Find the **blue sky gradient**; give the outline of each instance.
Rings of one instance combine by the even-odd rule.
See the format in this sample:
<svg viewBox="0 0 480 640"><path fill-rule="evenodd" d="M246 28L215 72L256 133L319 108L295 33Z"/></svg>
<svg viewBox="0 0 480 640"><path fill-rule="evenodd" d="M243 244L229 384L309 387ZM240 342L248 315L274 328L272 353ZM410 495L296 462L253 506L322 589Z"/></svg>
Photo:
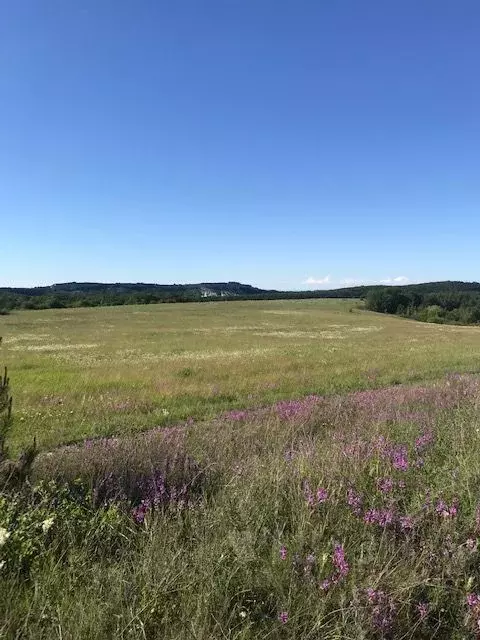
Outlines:
<svg viewBox="0 0 480 640"><path fill-rule="evenodd" d="M2 236L0 286L24 286L66 281L102 281L189 282L235 280L278 289L324 288L357 282L458 279L479 280L480 200L480 6L479 0L364 0L175 0L83 0L77 3L60 0L8 0L0 6L0 217Z"/></svg>

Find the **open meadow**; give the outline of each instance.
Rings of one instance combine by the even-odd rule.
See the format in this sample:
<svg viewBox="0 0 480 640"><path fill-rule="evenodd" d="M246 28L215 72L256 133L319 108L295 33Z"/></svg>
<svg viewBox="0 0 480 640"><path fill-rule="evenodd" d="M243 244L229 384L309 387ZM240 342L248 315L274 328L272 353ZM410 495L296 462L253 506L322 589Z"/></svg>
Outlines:
<svg viewBox="0 0 480 640"><path fill-rule="evenodd" d="M363 311L353 301L237 302L21 312L0 318L3 362L9 366L15 416L8 443L15 454L36 435L41 448L25 483L4 475L0 494L0 638L15 640L213 640L472 639L480 637L480 328L426 324Z"/></svg>
<svg viewBox="0 0 480 640"><path fill-rule="evenodd" d="M14 312L9 316L0 316L0 361L8 365L13 386L15 405L15 425L11 446L25 446L35 434L42 449L63 443L196 419L212 418L227 410L246 408L311 394L329 394L409 382L440 379L449 372L480 372L480 328L427 324L359 310L353 300L305 300L299 301L220 302Z"/></svg>

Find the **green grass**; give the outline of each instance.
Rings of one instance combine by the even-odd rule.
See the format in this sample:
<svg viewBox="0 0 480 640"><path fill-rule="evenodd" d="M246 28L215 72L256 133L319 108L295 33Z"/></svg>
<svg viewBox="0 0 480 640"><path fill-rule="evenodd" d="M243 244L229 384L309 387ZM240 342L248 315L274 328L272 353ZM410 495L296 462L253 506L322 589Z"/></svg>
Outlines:
<svg viewBox="0 0 480 640"><path fill-rule="evenodd" d="M0 501L0 525L11 534L0 548L0 559L7 561L0 571L0 637L10 640L185 640L342 640L346 638L381 640L474 639L480 607L467 607L467 595L480 593L479 524L476 518L480 501L477 463L480 453L479 378L454 379L426 389L393 388L335 399L281 422L270 414L240 422L228 421L190 426L186 439L176 443L194 454L206 471L203 497L188 508L175 499L162 509L149 511L143 524L136 524L122 506L93 510L66 491L44 490L45 499L37 497L16 516L9 515L12 499ZM135 443L133 439L123 450L97 443L88 448L69 449L41 456L36 471L37 480L56 464L84 474L86 456L116 458L116 475L129 475ZM409 468L396 468L390 455L375 447L381 435L392 445L407 447ZM332 555L337 542L344 549L349 568L323 591L323 581L337 575ZM369 508L390 509L395 519L386 527L364 521ZM364 498L358 514L347 504L347 492L351 487ZM459 510L445 518L437 508L441 500ZM422 452L415 450L415 439L433 429ZM384 494L379 483L391 478L395 488ZM315 503L316 489L327 490L325 502ZM369 588L382 598L378 615ZM29 570L19 574L15 568L27 557ZM412 529L401 528L401 517L412 518ZM305 479L314 495L313 505L308 501ZM425 604L428 614L422 620L417 606ZM42 531L42 521L54 520L47 532ZM283 611L289 614L287 623L278 618Z"/></svg>
<svg viewBox="0 0 480 640"><path fill-rule="evenodd" d="M470 372L480 371L480 328L431 325L359 310L353 301L307 300L160 305L16 312L0 318L0 360L9 366L15 405L15 423L11 444L16 450L36 435L42 448L101 435L131 432L191 418L207 419L227 409L259 405L311 393L328 394L377 386L439 378L449 371Z"/></svg>
<svg viewBox="0 0 480 640"><path fill-rule="evenodd" d="M21 312L0 319L1 361L9 365L14 403L13 448L18 449L36 434L44 450L35 461L31 482L20 489L0 486L0 638L11 640L212 640L473 639L480 624L480 376L444 376L449 372L479 372L480 329L432 325L352 309L352 301L312 301L215 303ZM211 419L229 409L305 397L297 401ZM45 451L58 444L113 433L125 436ZM333 558L336 544L343 549L349 566L340 574ZM160 499L151 481L161 475L164 489ZM347 499L352 488L362 501L358 509ZM191 416L204 421L163 428ZM388 522L371 519L387 512ZM157 424L162 428L139 434Z"/></svg>

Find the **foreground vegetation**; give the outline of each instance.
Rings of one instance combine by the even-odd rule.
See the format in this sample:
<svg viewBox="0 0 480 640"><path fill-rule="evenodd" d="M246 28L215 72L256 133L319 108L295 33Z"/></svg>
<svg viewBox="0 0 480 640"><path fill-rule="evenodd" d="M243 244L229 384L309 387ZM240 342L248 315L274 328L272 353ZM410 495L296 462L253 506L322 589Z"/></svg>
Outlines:
<svg viewBox="0 0 480 640"><path fill-rule="evenodd" d="M15 384L15 422L10 441L13 453L30 444L34 433L41 449L48 449L63 443L136 431L185 421L209 419L231 409L243 409L312 394L326 395L402 383L435 380L451 372L477 372L480 368L478 353L480 335L477 328L431 325L358 310L352 301L314 300L306 301L259 301L172 305L159 305L15 312L0 318L1 360L7 364Z"/></svg>
<svg viewBox="0 0 480 640"><path fill-rule="evenodd" d="M37 458L29 485L0 497L0 636L5 638L87 640L111 638L166 639L210 639L476 638L480 627L480 581L478 540L480 529L478 458L480 454L480 380L473 376L452 376L436 385L386 388L327 398L313 396L247 412L234 411L211 423L160 429L132 439L107 439L64 448Z"/></svg>
<svg viewBox="0 0 480 640"><path fill-rule="evenodd" d="M23 312L1 318L2 360L9 363L15 403L12 417L7 375L0 382L0 638L30 640L176 640L186 638L201 640L339 640L345 638L463 639L480 637L480 387L477 328L429 325L358 310L347 301L274 301L196 305Z"/></svg>

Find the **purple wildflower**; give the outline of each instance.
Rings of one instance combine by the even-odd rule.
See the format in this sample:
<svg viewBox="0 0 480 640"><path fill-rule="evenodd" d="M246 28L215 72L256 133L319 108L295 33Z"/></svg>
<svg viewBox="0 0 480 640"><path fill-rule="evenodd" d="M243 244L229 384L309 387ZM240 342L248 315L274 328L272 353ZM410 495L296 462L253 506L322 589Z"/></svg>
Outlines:
<svg viewBox="0 0 480 640"><path fill-rule="evenodd" d="M380 510L378 514L378 518L377 522L381 527L385 527L389 525L393 522L393 511L390 509L383 509L385 510Z"/></svg>
<svg viewBox="0 0 480 640"><path fill-rule="evenodd" d="M345 577L349 572L349 566L345 556L344 546L336 542L334 546L333 562L338 574L339 578Z"/></svg>
<svg viewBox="0 0 480 640"><path fill-rule="evenodd" d="M370 587L366 589L367 598L369 603L374 603L376 599L377 593L372 587Z"/></svg>
<svg viewBox="0 0 480 640"><path fill-rule="evenodd" d="M400 516L398 519L400 526L403 531L407 531L413 529L414 523L414 519L410 516Z"/></svg>
<svg viewBox="0 0 480 640"><path fill-rule="evenodd" d="M458 511L458 506L455 500L450 507L441 499L437 501L435 509L436 513L446 519L448 518L452 518L456 516Z"/></svg>
<svg viewBox="0 0 480 640"><path fill-rule="evenodd" d="M469 612L472 622L477 630L480 630L480 595L475 593L469 593L466 597L466 601L468 606L470 610Z"/></svg>
<svg viewBox="0 0 480 640"><path fill-rule="evenodd" d="M316 493L317 503L321 503L325 502L328 498L328 493L326 489L321 487L319 488L318 488Z"/></svg>
<svg viewBox="0 0 480 640"><path fill-rule="evenodd" d="M307 480L304 480L303 485L303 490L306 501L309 507L313 507L324 502L328 499L328 493L326 489L320 486L316 491L315 497Z"/></svg>
<svg viewBox="0 0 480 640"><path fill-rule="evenodd" d="M393 511L390 509L378 510L380 509L369 509L365 514L363 519L365 523L370 524L377 524L382 527L385 527L389 525L393 522L394 516Z"/></svg>
<svg viewBox="0 0 480 640"><path fill-rule="evenodd" d="M386 478L380 478L377 482L377 486L380 491L385 494L386 494L392 491L394 487L394 483L393 479L389 477L384 477Z"/></svg>
<svg viewBox="0 0 480 640"><path fill-rule="evenodd" d="M285 560L287 556L287 549L283 544L280 549L280 556L281 560Z"/></svg>
<svg viewBox="0 0 480 640"><path fill-rule="evenodd" d="M389 447L388 441L386 439L383 435L379 435L377 439L374 443L374 446L377 451L380 455L384 455L388 451Z"/></svg>
<svg viewBox="0 0 480 640"><path fill-rule="evenodd" d="M132 510L132 515L134 519L138 524L142 524L145 520L145 516L149 506L147 502L142 502L141 504L136 507Z"/></svg>
<svg viewBox="0 0 480 640"><path fill-rule="evenodd" d="M378 630L383 633L388 632L392 627L396 610L395 605L390 596L389 596L382 591L369 588L366 593L371 612L372 625Z"/></svg>
<svg viewBox="0 0 480 640"><path fill-rule="evenodd" d="M232 410L223 414L224 419L232 421L244 421L248 419L249 417L249 413L248 411L240 410Z"/></svg>
<svg viewBox="0 0 480 640"><path fill-rule="evenodd" d="M480 604L480 596L477 594L473 593L469 593L466 597L467 605L471 608L475 608L479 606Z"/></svg>
<svg viewBox="0 0 480 640"><path fill-rule="evenodd" d="M331 579L327 579L329 578L325 579L320 583L320 589L326 592L330 589L332 583Z"/></svg>
<svg viewBox="0 0 480 640"><path fill-rule="evenodd" d="M315 563L315 556L312 554L308 554L305 559L304 570L305 577L306 576L310 576L312 572L312 569Z"/></svg>
<svg viewBox="0 0 480 640"><path fill-rule="evenodd" d="M417 611L419 614L420 620L423 620L422 621L427 617L429 608L428 603L424 602L418 602L416 606Z"/></svg>
<svg viewBox="0 0 480 640"><path fill-rule="evenodd" d="M373 524L376 522L377 518L377 510L375 509L370 509L365 512L364 517L363 519L365 523L369 524Z"/></svg>
<svg viewBox="0 0 480 640"><path fill-rule="evenodd" d="M429 429L423 432L415 441L415 447L416 451L420 451L424 449L433 442L434 438L433 430Z"/></svg>
<svg viewBox="0 0 480 640"><path fill-rule="evenodd" d="M288 621L288 613L287 611L283 611L279 613L278 617L279 621L283 624L286 624Z"/></svg>
<svg viewBox="0 0 480 640"><path fill-rule="evenodd" d="M306 501L308 505L308 506L313 507L315 503L314 497L312 492L308 489L309 490L304 492L304 493Z"/></svg>
<svg viewBox="0 0 480 640"><path fill-rule="evenodd" d="M398 470L404 471L408 470L409 465L408 458L408 453L407 449L405 445L398 445L392 449L391 455L391 459L393 467Z"/></svg>
<svg viewBox="0 0 480 640"><path fill-rule="evenodd" d="M352 488L347 489L347 503L351 508L354 514L358 515L360 514L363 501L363 497L359 494Z"/></svg>

